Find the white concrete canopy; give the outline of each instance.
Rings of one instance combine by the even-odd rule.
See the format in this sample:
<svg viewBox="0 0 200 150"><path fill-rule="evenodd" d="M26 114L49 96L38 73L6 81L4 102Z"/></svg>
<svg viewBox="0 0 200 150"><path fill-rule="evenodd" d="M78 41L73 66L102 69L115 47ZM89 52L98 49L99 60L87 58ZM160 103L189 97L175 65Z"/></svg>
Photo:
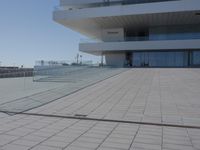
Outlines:
<svg viewBox="0 0 200 150"><path fill-rule="evenodd" d="M80 51L93 54L94 53L101 52L105 53L106 52L111 52L116 51L114 52L127 51L148 50L188 50L192 50L199 49L200 45L200 41L199 39L197 40L172 40L154 41L136 41L118 42L110 42L92 43L81 43L79 47L80 49Z"/></svg>
<svg viewBox="0 0 200 150"><path fill-rule="evenodd" d="M69 10L58 10L54 12L54 20L59 23L81 33L89 36L97 38L101 38L101 29L111 28L130 27L130 26L135 28L156 26L167 25L193 24L200 24L200 16L195 14L200 12L200 0L179 0L181 1L159 2L155 3L126 5L112 6L102 7L88 8Z"/></svg>

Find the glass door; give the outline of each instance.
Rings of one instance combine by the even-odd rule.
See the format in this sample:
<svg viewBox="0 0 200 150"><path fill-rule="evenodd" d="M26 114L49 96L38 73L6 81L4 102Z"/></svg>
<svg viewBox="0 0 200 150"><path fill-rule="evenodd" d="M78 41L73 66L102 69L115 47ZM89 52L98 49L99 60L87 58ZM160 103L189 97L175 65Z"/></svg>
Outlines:
<svg viewBox="0 0 200 150"><path fill-rule="evenodd" d="M140 67L148 67L149 65L149 52L136 52L132 55L133 59L132 57L133 66Z"/></svg>
<svg viewBox="0 0 200 150"><path fill-rule="evenodd" d="M148 52L144 52L144 67L148 67L149 65L149 53Z"/></svg>
<svg viewBox="0 0 200 150"><path fill-rule="evenodd" d="M149 65L149 53L147 52L141 52L141 64L140 62L141 67L148 67Z"/></svg>

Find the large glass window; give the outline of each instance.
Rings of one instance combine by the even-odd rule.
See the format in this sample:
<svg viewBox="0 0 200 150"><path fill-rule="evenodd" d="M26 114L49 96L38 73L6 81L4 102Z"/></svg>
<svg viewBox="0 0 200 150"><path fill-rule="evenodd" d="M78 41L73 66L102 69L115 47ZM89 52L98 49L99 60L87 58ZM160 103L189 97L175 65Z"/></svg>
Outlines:
<svg viewBox="0 0 200 150"><path fill-rule="evenodd" d="M188 53L183 51L179 52L171 52L168 51L164 52L133 52L133 66L140 67L183 67L188 65Z"/></svg>
<svg viewBox="0 0 200 150"><path fill-rule="evenodd" d="M197 25L188 25L186 26L174 26L158 27L153 27L149 29L149 40L175 40L192 39L200 39L200 27Z"/></svg>
<svg viewBox="0 0 200 150"><path fill-rule="evenodd" d="M193 58L192 59L193 65L198 65L199 67L200 63L200 51L193 51L192 56Z"/></svg>

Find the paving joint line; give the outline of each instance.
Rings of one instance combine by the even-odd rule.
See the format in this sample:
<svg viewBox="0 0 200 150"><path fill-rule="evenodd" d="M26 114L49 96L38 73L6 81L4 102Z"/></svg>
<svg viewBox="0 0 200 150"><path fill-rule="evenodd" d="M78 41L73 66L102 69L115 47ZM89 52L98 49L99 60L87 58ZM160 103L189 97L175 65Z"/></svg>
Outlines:
<svg viewBox="0 0 200 150"><path fill-rule="evenodd" d="M45 117L54 118L71 119L85 120L92 121L106 122L121 123L127 123L131 124L146 125L153 126L168 127L181 128L196 129L200 129L200 126L185 125L177 124L160 123L146 122L137 121L123 120L106 119L96 118L85 117L75 116L65 116L61 115L45 114L32 113L20 112L4 111L0 111L0 113L12 114L19 115L36 116Z"/></svg>

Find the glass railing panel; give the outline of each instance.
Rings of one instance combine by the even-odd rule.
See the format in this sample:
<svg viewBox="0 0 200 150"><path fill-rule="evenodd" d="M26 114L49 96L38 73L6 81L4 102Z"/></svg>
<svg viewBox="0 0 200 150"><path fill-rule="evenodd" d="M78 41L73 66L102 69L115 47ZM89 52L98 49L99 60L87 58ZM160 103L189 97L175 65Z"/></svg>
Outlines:
<svg viewBox="0 0 200 150"><path fill-rule="evenodd" d="M46 68L37 66L34 70L33 76L29 77L25 76L21 77L9 78L4 78L0 79L0 100L1 98L0 107L0 111L11 112L17 112L15 113L27 111L44 105L59 99L77 91L91 85L111 77L120 73L128 69L123 68L102 67L92 66L80 66L82 65L76 66L71 65L69 66L50 66L49 69L46 65Z"/></svg>
<svg viewBox="0 0 200 150"><path fill-rule="evenodd" d="M94 39L90 38L92 39L82 39L81 38L80 43L94 43L111 42L118 42L135 41L155 41L172 40L185 40L200 39L200 33L192 33L182 34L176 33L178 34L169 35L163 34L147 36L135 37L126 37L122 40L117 40L119 41L113 40L113 41L111 40L107 41Z"/></svg>
<svg viewBox="0 0 200 150"><path fill-rule="evenodd" d="M122 5L140 4L151 3L161 2L176 1L180 1L178 0L106 0L108 1L102 0L102 2L93 3L89 3L85 4L86 3L80 4L82 3L78 4L80 5L74 4L74 6L70 6L66 5L57 6L56 5L55 10L68 10L79 9L86 8L101 7L109 6Z"/></svg>

